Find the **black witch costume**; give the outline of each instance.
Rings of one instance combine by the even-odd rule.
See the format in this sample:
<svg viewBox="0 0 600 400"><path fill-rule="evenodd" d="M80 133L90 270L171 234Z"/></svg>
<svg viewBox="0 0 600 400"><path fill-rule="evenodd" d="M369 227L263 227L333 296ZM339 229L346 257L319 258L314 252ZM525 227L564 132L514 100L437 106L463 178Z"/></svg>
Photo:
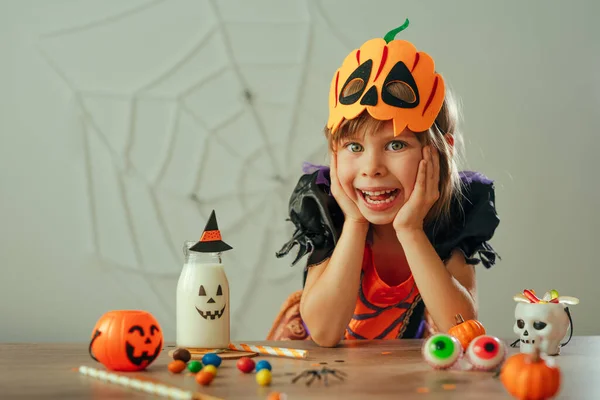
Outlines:
<svg viewBox="0 0 600 400"><path fill-rule="evenodd" d="M480 173L464 170L460 175L462 194L452 199L450 221L443 225L437 224L424 227L425 232L440 258L446 263L455 249L462 252L468 264L475 265L480 263L486 268L491 268L499 256L488 242L493 236L499 222L495 207L495 194L493 182ZM293 236L276 254L277 258L285 257L297 244L298 252L291 265L296 265L301 258L308 256L304 270L303 285L309 268L322 262L330 257L340 236L344 221L344 214L330 192L329 168L324 166L316 166L306 163L303 174L300 178L291 196L289 203L289 220L296 226ZM418 304L411 306L412 310L402 334L404 338L422 338L424 327L424 301L418 296Z"/></svg>

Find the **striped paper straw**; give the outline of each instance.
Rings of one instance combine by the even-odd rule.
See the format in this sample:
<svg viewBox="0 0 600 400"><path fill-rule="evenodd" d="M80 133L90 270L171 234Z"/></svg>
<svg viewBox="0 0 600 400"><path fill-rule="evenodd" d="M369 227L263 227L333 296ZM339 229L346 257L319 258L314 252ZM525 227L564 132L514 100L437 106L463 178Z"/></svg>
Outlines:
<svg viewBox="0 0 600 400"><path fill-rule="evenodd" d="M92 377L103 381L112 383L136 390L145 392L151 394L179 400L222 400L222 399L192 391L184 390L174 386L165 384L157 380L149 378L128 376L115 373L86 366L80 366L78 370L80 374Z"/></svg>
<svg viewBox="0 0 600 400"><path fill-rule="evenodd" d="M277 347L265 346L242 344L236 344L232 343L229 345L229 349L241 351L255 352L260 354L264 354L278 356L282 356L296 358L305 358L309 355L307 350L285 348Z"/></svg>

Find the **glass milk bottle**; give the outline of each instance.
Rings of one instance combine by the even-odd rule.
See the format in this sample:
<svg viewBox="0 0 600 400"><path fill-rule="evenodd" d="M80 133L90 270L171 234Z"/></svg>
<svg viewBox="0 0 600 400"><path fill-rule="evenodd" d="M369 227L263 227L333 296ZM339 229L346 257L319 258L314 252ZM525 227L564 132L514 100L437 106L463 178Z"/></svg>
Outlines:
<svg viewBox="0 0 600 400"><path fill-rule="evenodd" d="M176 341L178 347L222 349L227 348L230 342L230 297L228 281L221 258L221 252L198 252L189 250L196 242L186 242L184 247L185 261L177 286L176 313Z"/></svg>

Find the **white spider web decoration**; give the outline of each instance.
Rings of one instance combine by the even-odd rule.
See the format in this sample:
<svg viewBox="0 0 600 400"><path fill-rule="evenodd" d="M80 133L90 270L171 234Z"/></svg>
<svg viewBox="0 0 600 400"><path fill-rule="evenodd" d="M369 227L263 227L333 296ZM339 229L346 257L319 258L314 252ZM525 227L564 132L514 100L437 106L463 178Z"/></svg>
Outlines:
<svg viewBox="0 0 600 400"><path fill-rule="evenodd" d="M232 340L263 340L285 296L301 287L302 265L290 269L295 250L283 259L275 259L275 252L290 238L294 228L286 220L288 199L301 173L301 161L326 162L326 142L321 132L326 119L327 96L332 70L352 47L332 28L318 3L266 1L234 2L208 1L94 3L94 20L79 21L39 37L40 53L71 91L80 117L89 204L94 253L101 267L114 278L115 286L109 290L131 292L132 303L125 306L151 310L162 324L167 338L175 336L175 291L183 261L183 241L198 239L213 208L224 240L234 248L223 255L231 290Z"/></svg>

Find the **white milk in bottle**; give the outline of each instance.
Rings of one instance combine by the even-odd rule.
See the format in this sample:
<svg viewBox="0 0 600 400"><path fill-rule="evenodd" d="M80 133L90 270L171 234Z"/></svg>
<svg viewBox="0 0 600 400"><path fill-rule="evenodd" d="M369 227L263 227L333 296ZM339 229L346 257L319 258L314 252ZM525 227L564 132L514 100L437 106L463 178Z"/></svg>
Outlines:
<svg viewBox="0 0 600 400"><path fill-rule="evenodd" d="M221 253L232 248L222 241L217 225L215 215L213 211L199 242L186 242L184 247L185 261L177 286L176 319L177 324L176 341L178 347L222 349L227 348L230 342L230 297L228 281L221 258Z"/></svg>

